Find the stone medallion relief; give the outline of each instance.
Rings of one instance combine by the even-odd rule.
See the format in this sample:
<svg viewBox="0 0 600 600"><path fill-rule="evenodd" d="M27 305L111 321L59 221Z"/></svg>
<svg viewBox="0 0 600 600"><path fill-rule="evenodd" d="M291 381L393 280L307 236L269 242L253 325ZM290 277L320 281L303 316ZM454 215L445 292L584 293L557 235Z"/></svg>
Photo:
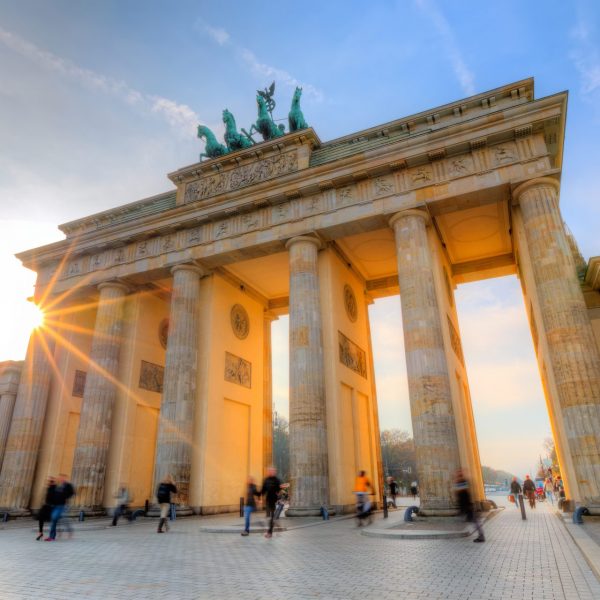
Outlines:
<svg viewBox="0 0 600 600"><path fill-rule="evenodd" d="M249 317L245 308L239 304L235 304L232 308L230 314L230 318L232 329L236 337L242 340L246 338L249 333Z"/></svg>
<svg viewBox="0 0 600 600"><path fill-rule="evenodd" d="M344 296L344 304L346 312L348 317L351 322L356 322L357 318L357 301L353 290L350 285L346 284L345 283L343 292Z"/></svg>

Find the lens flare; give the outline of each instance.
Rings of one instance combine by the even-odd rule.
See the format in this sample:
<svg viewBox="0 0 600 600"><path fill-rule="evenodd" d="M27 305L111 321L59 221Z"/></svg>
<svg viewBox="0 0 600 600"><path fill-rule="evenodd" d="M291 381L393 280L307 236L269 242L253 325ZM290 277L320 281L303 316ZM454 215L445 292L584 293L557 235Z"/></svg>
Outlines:
<svg viewBox="0 0 600 600"><path fill-rule="evenodd" d="M26 320L26 324L30 331L32 331L42 326L44 322L44 314L42 310L37 305L32 302L27 302L27 308L24 315Z"/></svg>

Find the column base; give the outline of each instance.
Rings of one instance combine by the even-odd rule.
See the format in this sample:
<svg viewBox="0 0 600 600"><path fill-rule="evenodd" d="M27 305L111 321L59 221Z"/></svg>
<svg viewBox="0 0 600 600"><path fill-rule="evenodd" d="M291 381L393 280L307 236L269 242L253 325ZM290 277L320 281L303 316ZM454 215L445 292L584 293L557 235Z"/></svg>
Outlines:
<svg viewBox="0 0 600 600"><path fill-rule="evenodd" d="M423 516L436 517L448 517L460 515L460 511L456 508L450 508L420 507L418 513Z"/></svg>
<svg viewBox="0 0 600 600"><path fill-rule="evenodd" d="M176 516L191 516L195 514L193 509L186 505L176 505ZM160 504L152 504L149 508L145 516L152 517L160 517Z"/></svg>
<svg viewBox="0 0 600 600"><path fill-rule="evenodd" d="M65 510L65 514L70 517L76 517L83 511L85 517L90 517L105 516L107 512L106 508L101 506L90 507L82 506L70 506Z"/></svg>
<svg viewBox="0 0 600 600"><path fill-rule="evenodd" d="M286 510L285 515L287 517L302 517L321 516L321 507L291 507ZM335 516L335 508L331 507L327 508L329 516Z"/></svg>
<svg viewBox="0 0 600 600"><path fill-rule="evenodd" d="M14 518L20 518L31 517L32 513L31 509L25 508L16 508L14 507L10 508L0 507L0 514L4 513L8 513L9 517Z"/></svg>

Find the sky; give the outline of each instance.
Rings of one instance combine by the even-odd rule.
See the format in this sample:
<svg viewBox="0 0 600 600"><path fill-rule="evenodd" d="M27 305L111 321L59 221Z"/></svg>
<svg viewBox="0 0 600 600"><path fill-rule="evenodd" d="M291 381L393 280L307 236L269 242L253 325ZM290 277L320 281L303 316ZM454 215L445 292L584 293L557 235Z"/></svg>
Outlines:
<svg viewBox="0 0 600 600"><path fill-rule="evenodd" d="M585 257L599 255L600 194L596 182L600 133L600 4L590 1L503 2L496 3L413 0L393 2L279 2L275 3L129 0L86 2L50 0L0 0L0 267L4 284L0 304L0 360L21 359L25 353L32 313L25 299L31 295L34 275L22 268L12 253L60 239L59 224L171 189L165 174L196 161L202 146L195 133L200 122L222 133L221 111L228 107L241 127L255 120L255 92L276 81L277 114L285 117L295 85L303 86L302 105L305 117L323 141L431 108L531 76L535 77L536 98L570 90L561 197L562 212ZM550 430L518 280L511 277L458 286L456 297L483 464L523 474L532 470ZM398 297L379 300L370 309L381 428L411 429ZM274 323L273 343L281 362L274 365L274 395L278 411L287 413L287 318Z"/></svg>

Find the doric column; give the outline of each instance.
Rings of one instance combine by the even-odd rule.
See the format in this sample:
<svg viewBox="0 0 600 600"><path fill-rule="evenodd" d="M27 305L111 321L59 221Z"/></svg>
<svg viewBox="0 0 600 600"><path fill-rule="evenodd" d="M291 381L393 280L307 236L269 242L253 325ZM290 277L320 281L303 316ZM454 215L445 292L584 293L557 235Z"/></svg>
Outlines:
<svg viewBox="0 0 600 600"><path fill-rule="evenodd" d="M0 478L0 506L12 514L19 514L28 512L34 473L42 434L51 379L53 344L42 326L32 332L18 390L7 440Z"/></svg>
<svg viewBox="0 0 600 600"><path fill-rule="evenodd" d="M191 468L192 450L199 344L199 324L200 278L205 272L196 265L178 265L172 268L173 284L163 389L158 430L153 493L166 475L172 475L177 488L179 501L178 514L192 514L188 505Z"/></svg>
<svg viewBox="0 0 600 600"><path fill-rule="evenodd" d="M273 464L273 415L272 392L272 356L271 323L279 317L266 310L264 314L263 341L263 472L266 473L266 469Z"/></svg>
<svg viewBox="0 0 600 600"><path fill-rule="evenodd" d="M594 512L600 511L600 356L591 326L571 250L566 236L558 202L559 183L550 178L539 178L524 183L514 191L513 196L519 203L550 359L556 385L563 424L581 496L576 499L589 508L594 507Z"/></svg>
<svg viewBox="0 0 600 600"><path fill-rule="evenodd" d="M428 214L420 210L407 210L393 216L389 222L395 233L409 391L422 512L426 514L447 514L455 511L452 490L452 479L456 470L460 467L459 453L448 368L445 353L439 307L434 280L433 264L426 230L429 220Z"/></svg>
<svg viewBox="0 0 600 600"><path fill-rule="evenodd" d="M290 279L289 304L290 388L289 392L291 501L287 514L291 516L318 515L321 506L329 503L328 457L322 329L317 258L320 242L316 238L300 236L289 240L286 245L289 251Z"/></svg>
<svg viewBox="0 0 600 600"><path fill-rule="evenodd" d="M21 363L12 361L8 361L5 363L0 364L0 470L1 470L3 459L10 428L20 378L21 368Z"/></svg>
<svg viewBox="0 0 600 600"><path fill-rule="evenodd" d="M102 282L98 287L100 293L91 350L89 371L86 379L73 465L72 477L76 490L76 504L88 514L101 513L107 464L107 459L112 427L112 413L119 385L118 378L120 351L123 339L123 322L125 297L129 288L121 282Z"/></svg>

